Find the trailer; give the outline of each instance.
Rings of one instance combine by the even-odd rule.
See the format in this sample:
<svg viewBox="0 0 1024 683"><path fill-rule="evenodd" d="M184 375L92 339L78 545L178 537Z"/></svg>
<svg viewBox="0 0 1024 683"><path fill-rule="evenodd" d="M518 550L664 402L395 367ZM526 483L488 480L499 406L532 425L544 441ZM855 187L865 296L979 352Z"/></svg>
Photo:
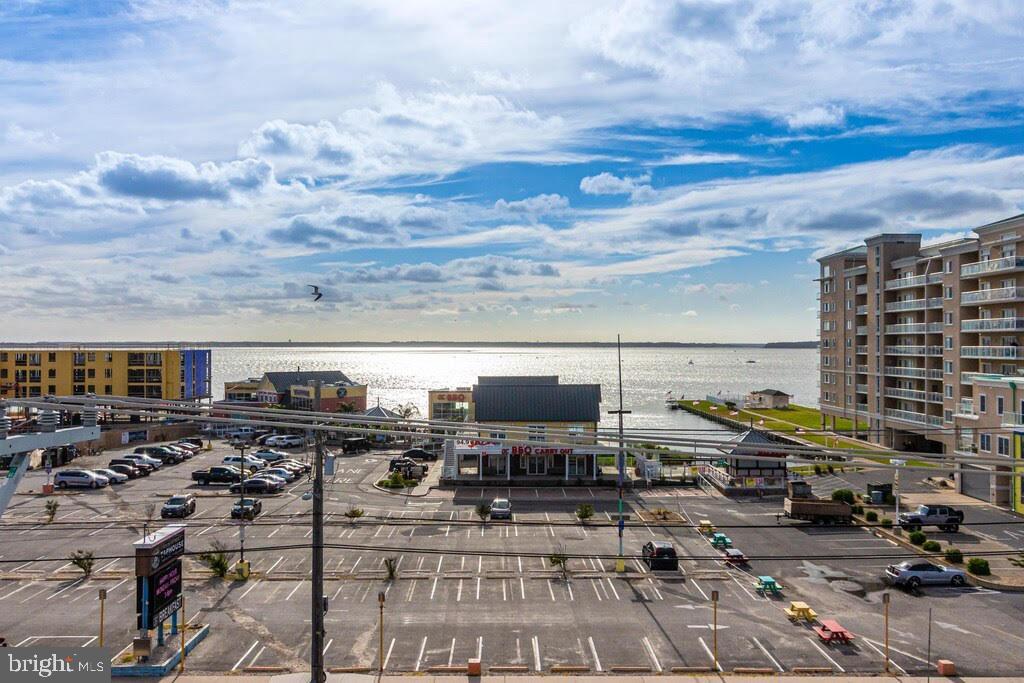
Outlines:
<svg viewBox="0 0 1024 683"><path fill-rule="evenodd" d="M787 496L784 502L784 513L786 517L822 524L848 524L852 522L852 507L846 502L821 499L814 496L808 483L801 481L789 481L787 485Z"/></svg>

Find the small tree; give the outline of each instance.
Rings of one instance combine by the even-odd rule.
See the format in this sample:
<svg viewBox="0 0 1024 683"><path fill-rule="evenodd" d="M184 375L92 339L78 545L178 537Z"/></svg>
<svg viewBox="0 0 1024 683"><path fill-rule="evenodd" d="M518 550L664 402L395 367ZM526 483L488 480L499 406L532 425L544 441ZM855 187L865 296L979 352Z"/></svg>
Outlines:
<svg viewBox="0 0 1024 683"><path fill-rule="evenodd" d="M953 547L948 547L945 551L944 556L947 561L953 564L959 564L963 562L963 558L962 551Z"/></svg>
<svg viewBox="0 0 1024 683"><path fill-rule="evenodd" d="M396 557L393 556L385 558L384 563L387 574L387 578L390 582L396 580L398 576L398 558Z"/></svg>
<svg viewBox="0 0 1024 683"><path fill-rule="evenodd" d="M991 573L989 564L987 560L983 558L970 558L967 563L967 572L980 576L987 576Z"/></svg>
<svg viewBox="0 0 1024 683"><path fill-rule="evenodd" d="M549 557L550 565L558 568L561 572L563 580L568 579L568 557L562 545L559 545L553 553Z"/></svg>
<svg viewBox="0 0 1024 683"><path fill-rule="evenodd" d="M938 541L932 540L926 540L922 545L922 549L927 552L939 552L941 549L941 545Z"/></svg>
<svg viewBox="0 0 1024 683"><path fill-rule="evenodd" d="M70 562L83 571L85 578L90 576L95 563L94 555L93 551L77 550L68 557Z"/></svg>
<svg viewBox="0 0 1024 683"><path fill-rule="evenodd" d="M351 506L348 510L343 513L343 517L344 516L354 523L358 519L364 516L365 512L362 508Z"/></svg>
<svg viewBox="0 0 1024 683"><path fill-rule="evenodd" d="M878 513L874 510L868 510L865 514L866 521L871 522L878 522Z"/></svg>
<svg viewBox="0 0 1024 683"><path fill-rule="evenodd" d="M199 561L206 566L217 576L223 578L227 573L230 567L229 559L226 552L226 546L219 540L213 540L210 549L202 553L198 557Z"/></svg>
<svg viewBox="0 0 1024 683"><path fill-rule="evenodd" d="M594 509L593 505L586 503L580 503L576 509L576 515L582 522L590 518L594 515Z"/></svg>
<svg viewBox="0 0 1024 683"><path fill-rule="evenodd" d="M852 505L854 502L854 495L852 490L848 489L838 489L833 491L831 497L833 501L844 502Z"/></svg>
<svg viewBox="0 0 1024 683"><path fill-rule="evenodd" d="M887 517L883 517L880 521L881 526L885 528L891 528L893 525L893 520Z"/></svg>
<svg viewBox="0 0 1024 683"><path fill-rule="evenodd" d="M46 502L45 506L46 522L48 523L52 523L59 507L60 503L56 500L51 499Z"/></svg>
<svg viewBox="0 0 1024 683"><path fill-rule="evenodd" d="M926 542L927 538L926 534L920 531L915 531L910 533L908 539L911 544L915 545L920 546Z"/></svg>
<svg viewBox="0 0 1024 683"><path fill-rule="evenodd" d="M478 503L475 508L475 512L482 522L486 520L490 514L491 509L490 506L485 503Z"/></svg>

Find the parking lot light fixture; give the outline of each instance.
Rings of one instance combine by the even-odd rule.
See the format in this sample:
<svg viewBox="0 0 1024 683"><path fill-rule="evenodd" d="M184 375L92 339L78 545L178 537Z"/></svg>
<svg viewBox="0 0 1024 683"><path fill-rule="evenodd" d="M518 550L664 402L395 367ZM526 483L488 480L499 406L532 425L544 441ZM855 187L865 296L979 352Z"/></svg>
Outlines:
<svg viewBox="0 0 1024 683"><path fill-rule="evenodd" d="M885 660L884 665L884 670L886 674L890 673L889 656L889 614L890 594L886 592L882 594L882 599L884 614L884 656Z"/></svg>
<svg viewBox="0 0 1024 683"><path fill-rule="evenodd" d="M240 513L239 517L240 521L240 563L244 564L245 560L244 553L245 531L245 507L244 503L245 495L245 485L247 470L245 458L245 451L250 447L246 444L240 444L236 446L241 458L239 462L241 472L239 498Z"/></svg>

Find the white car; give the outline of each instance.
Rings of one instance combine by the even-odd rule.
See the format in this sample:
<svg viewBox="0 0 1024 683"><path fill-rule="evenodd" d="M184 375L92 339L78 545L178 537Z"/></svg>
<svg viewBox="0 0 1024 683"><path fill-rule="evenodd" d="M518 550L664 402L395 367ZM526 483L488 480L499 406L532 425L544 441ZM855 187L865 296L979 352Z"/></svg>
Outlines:
<svg viewBox="0 0 1024 683"><path fill-rule="evenodd" d="M300 447L305 446L305 438L299 435L280 435L268 438L265 444L266 446L287 448Z"/></svg>
<svg viewBox="0 0 1024 683"><path fill-rule="evenodd" d="M269 480L283 487L288 481L287 479L277 474L263 470L253 474L253 475L247 479L264 479Z"/></svg>
<svg viewBox="0 0 1024 683"><path fill-rule="evenodd" d="M244 457L244 466L248 471L253 472L266 466L263 460L248 455ZM222 464L234 466L239 468L243 467L243 457L236 455L223 457Z"/></svg>
<svg viewBox="0 0 1024 683"><path fill-rule="evenodd" d="M128 476L110 469L101 468L92 471L107 478L111 484L118 484L127 482L130 478Z"/></svg>
<svg viewBox="0 0 1024 683"><path fill-rule="evenodd" d="M284 452L268 448L264 448L250 453L251 456L266 461L275 461L283 458L287 458L288 454Z"/></svg>

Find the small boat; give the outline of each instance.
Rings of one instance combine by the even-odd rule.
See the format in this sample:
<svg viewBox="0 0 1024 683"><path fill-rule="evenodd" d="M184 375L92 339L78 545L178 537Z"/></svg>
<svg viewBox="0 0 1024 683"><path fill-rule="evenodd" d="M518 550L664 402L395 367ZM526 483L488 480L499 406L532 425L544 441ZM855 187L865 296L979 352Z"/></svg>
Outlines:
<svg viewBox="0 0 1024 683"><path fill-rule="evenodd" d="M747 360L746 363L750 364L758 362L755 360Z"/></svg>
<svg viewBox="0 0 1024 683"><path fill-rule="evenodd" d="M688 365L694 365L694 363L692 359L691 359L688 361Z"/></svg>

